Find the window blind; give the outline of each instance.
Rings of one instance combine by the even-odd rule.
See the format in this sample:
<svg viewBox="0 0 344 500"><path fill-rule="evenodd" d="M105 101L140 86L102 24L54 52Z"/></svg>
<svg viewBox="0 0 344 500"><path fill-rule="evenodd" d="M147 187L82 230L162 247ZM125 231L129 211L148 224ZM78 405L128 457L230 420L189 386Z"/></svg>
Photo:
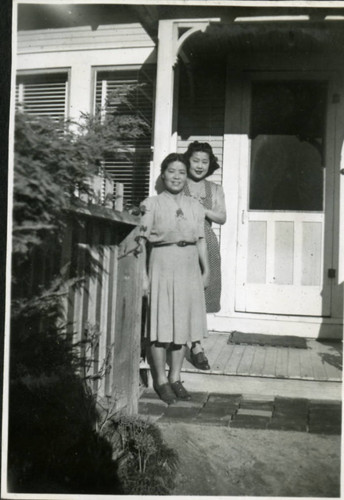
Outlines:
<svg viewBox="0 0 344 500"><path fill-rule="evenodd" d="M16 86L16 105L20 107L30 114L37 116L47 116L55 120L65 117L67 114L68 73L57 73L41 74L18 75Z"/></svg>
<svg viewBox="0 0 344 500"><path fill-rule="evenodd" d="M138 138L134 138L123 136L122 141L126 149L125 157L119 158L113 157L107 159L104 164L105 169L115 182L121 182L124 187L124 203L137 206L149 193L149 183L152 135L155 66L150 66L139 69L118 69L110 71L98 71L96 77L95 106L102 113L112 113L120 118L137 116L146 123L147 127L143 135Z"/></svg>

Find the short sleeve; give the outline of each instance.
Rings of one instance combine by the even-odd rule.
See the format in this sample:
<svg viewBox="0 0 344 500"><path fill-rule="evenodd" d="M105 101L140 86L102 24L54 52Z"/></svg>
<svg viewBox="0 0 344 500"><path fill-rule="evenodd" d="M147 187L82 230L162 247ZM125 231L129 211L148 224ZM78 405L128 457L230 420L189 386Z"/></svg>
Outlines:
<svg viewBox="0 0 344 500"><path fill-rule="evenodd" d="M154 202L152 198L153 197L149 197L140 204L140 208L141 216L139 227L139 236L145 237L148 240L152 230L154 218Z"/></svg>

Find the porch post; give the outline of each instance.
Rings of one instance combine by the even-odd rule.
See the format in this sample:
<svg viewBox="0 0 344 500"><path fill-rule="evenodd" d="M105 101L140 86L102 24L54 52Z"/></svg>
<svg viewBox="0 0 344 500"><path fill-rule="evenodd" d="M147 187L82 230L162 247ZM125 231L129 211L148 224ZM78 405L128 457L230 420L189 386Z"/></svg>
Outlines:
<svg viewBox="0 0 344 500"><path fill-rule="evenodd" d="M177 30L173 22L169 20L159 20L158 43L157 70L156 87L154 132L154 148L153 163L150 180L150 195L154 194L156 181L160 173L160 164L164 157L171 152L173 148L171 142L172 132L173 110L174 76L174 66L176 59L176 53L175 49L177 38Z"/></svg>
<svg viewBox="0 0 344 500"><path fill-rule="evenodd" d="M81 112L89 113L91 110L91 99L90 99L92 75L90 65L88 61L84 61L84 57L80 57L80 62L72 64L71 73L69 95L70 103L69 114L72 119L79 120Z"/></svg>
<svg viewBox="0 0 344 500"><path fill-rule="evenodd" d="M340 158L340 162L339 169L340 167L339 182L339 220L338 227L343 229L344 225L344 142L342 141L341 145ZM339 256L343 256L339 258L338 281L338 285L344 283L344 258L343 260L344 250L344 231L339 229ZM342 126L344 129L344 122Z"/></svg>

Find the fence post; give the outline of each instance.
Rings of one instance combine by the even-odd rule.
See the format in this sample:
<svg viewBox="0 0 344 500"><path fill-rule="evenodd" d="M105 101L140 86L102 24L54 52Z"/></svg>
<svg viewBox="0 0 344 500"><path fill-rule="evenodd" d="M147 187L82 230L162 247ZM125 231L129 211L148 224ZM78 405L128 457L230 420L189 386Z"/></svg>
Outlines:
<svg viewBox="0 0 344 500"><path fill-rule="evenodd" d="M134 229L121 243L119 248L118 271L118 289L117 293L114 353L112 395L118 399L119 408L126 407L127 414L136 414L138 410L139 388L139 375L141 332L142 294L142 272L144 261L142 254L136 256L131 250L137 246Z"/></svg>

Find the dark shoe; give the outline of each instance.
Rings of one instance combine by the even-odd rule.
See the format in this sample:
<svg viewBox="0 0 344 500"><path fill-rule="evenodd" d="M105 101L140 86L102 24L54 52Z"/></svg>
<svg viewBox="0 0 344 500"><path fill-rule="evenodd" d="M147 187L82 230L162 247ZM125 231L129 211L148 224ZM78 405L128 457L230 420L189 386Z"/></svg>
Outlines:
<svg viewBox="0 0 344 500"><path fill-rule="evenodd" d="M191 349L190 354L190 358L191 362L197 369L202 370L210 370L210 366L208 360L203 351L199 352L200 353L194 354Z"/></svg>
<svg viewBox="0 0 344 500"><path fill-rule="evenodd" d="M177 381L175 382L170 384L173 391L178 399L186 400L190 400L191 398L191 396L183 386L181 381Z"/></svg>
<svg viewBox="0 0 344 500"><path fill-rule="evenodd" d="M160 399L169 405L175 403L176 403L176 396L169 383L165 383L165 384L158 385L154 385L154 388Z"/></svg>

